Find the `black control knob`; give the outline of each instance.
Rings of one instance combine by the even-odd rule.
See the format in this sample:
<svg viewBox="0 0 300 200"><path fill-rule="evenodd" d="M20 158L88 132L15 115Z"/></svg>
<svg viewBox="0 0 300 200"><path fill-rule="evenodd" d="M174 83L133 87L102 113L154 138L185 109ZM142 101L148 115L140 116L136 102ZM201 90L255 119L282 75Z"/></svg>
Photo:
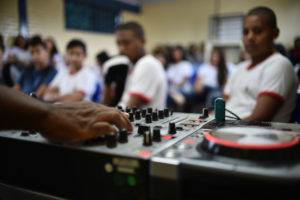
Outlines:
<svg viewBox="0 0 300 200"><path fill-rule="evenodd" d="M141 113L138 109L135 113L135 118L136 120L140 120L141 118Z"/></svg>
<svg viewBox="0 0 300 200"><path fill-rule="evenodd" d="M21 136L25 137L30 135L29 132L21 132Z"/></svg>
<svg viewBox="0 0 300 200"><path fill-rule="evenodd" d="M155 128L153 131L153 141L158 142L162 141L161 140L161 133L159 128Z"/></svg>
<svg viewBox="0 0 300 200"><path fill-rule="evenodd" d="M145 118L145 122L148 123L152 123L152 115L149 113L147 113Z"/></svg>
<svg viewBox="0 0 300 200"><path fill-rule="evenodd" d="M34 135L38 133L36 132L31 130L28 132L32 135Z"/></svg>
<svg viewBox="0 0 300 200"><path fill-rule="evenodd" d="M159 120L160 119L164 119L164 111L163 110L159 110L158 113Z"/></svg>
<svg viewBox="0 0 300 200"><path fill-rule="evenodd" d="M148 108L147 109L147 113L148 113L152 114L153 109L150 107Z"/></svg>
<svg viewBox="0 0 300 200"><path fill-rule="evenodd" d="M170 111L170 115L172 116L174 111L172 108Z"/></svg>
<svg viewBox="0 0 300 200"><path fill-rule="evenodd" d="M164 110L164 115L165 117L169 117L169 110L170 109L166 108Z"/></svg>
<svg viewBox="0 0 300 200"><path fill-rule="evenodd" d="M122 129L119 133L119 142L122 143L127 143L128 141L128 133L126 129Z"/></svg>
<svg viewBox="0 0 300 200"><path fill-rule="evenodd" d="M134 115L131 111L129 114L129 118L130 122L133 122L134 120Z"/></svg>
<svg viewBox="0 0 300 200"><path fill-rule="evenodd" d="M144 119L147 113L147 110L145 109L143 109L142 112L142 116Z"/></svg>
<svg viewBox="0 0 300 200"><path fill-rule="evenodd" d="M143 134L147 131L151 132L150 131L150 127L145 125L139 125L138 130L138 134Z"/></svg>
<svg viewBox="0 0 300 200"><path fill-rule="evenodd" d="M207 118L209 116L209 112L207 108L203 108L202 113L203 118Z"/></svg>
<svg viewBox="0 0 300 200"><path fill-rule="evenodd" d="M137 108L136 107L132 107L132 111L134 114L137 110Z"/></svg>
<svg viewBox="0 0 300 200"><path fill-rule="evenodd" d="M107 137L107 141L106 146L109 148L115 148L117 145L117 137L115 133L110 133L105 137Z"/></svg>
<svg viewBox="0 0 300 200"><path fill-rule="evenodd" d="M176 134L176 128L175 123L169 123L169 126L168 133L172 135L175 134Z"/></svg>
<svg viewBox="0 0 300 200"><path fill-rule="evenodd" d="M143 145L146 146L151 146L152 144L152 140L151 136L150 131L146 131L144 134L143 141Z"/></svg>
<svg viewBox="0 0 300 200"><path fill-rule="evenodd" d="M158 121L158 116L157 112L153 112L152 115L152 120L154 121Z"/></svg>
<svg viewBox="0 0 300 200"><path fill-rule="evenodd" d="M125 111L128 113L132 112L130 111L132 110L128 107L126 107Z"/></svg>

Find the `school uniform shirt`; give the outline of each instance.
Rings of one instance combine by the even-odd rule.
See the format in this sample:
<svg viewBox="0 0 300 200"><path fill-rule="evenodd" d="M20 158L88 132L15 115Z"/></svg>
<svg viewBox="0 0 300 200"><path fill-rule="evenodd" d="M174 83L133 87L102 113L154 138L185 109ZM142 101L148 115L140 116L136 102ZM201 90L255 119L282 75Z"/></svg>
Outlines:
<svg viewBox="0 0 300 200"><path fill-rule="evenodd" d="M291 114L295 107L297 86L297 78L292 65L289 60L278 53L274 53L255 66L251 66L251 61L246 61L241 63L229 79L226 86L225 85L224 97L228 99L226 103L226 108L237 114L242 118L250 116L256 105L258 97L263 95L267 95L277 99L282 103L280 107L273 117L271 121L282 122L288 122L290 118Z"/></svg>
<svg viewBox="0 0 300 200"><path fill-rule="evenodd" d="M18 61L23 62L29 63L31 60L31 56L29 51L28 50L24 50L16 46L9 49L8 54L8 56L15 56Z"/></svg>
<svg viewBox="0 0 300 200"><path fill-rule="evenodd" d="M57 72L57 70L51 66L47 66L46 68L39 70L35 69L35 67L33 66L29 66L23 70L17 83L17 84L21 86L21 89L24 93L29 94L32 92L36 92L41 85L45 85L48 86L49 84L55 76Z"/></svg>
<svg viewBox="0 0 300 200"><path fill-rule="evenodd" d="M138 60L136 64L129 72L128 77L126 81L125 91L124 91L120 105L127 106L129 102L130 96L135 96L142 99L146 104L144 107L151 107L154 109L161 109L165 108L166 104L167 88L167 78L163 67L161 63L155 58L151 55L146 55Z"/></svg>
<svg viewBox="0 0 300 200"><path fill-rule="evenodd" d="M189 79L192 77L193 73L193 67L191 63L187 61L179 61L181 62L170 64L170 65L167 70L167 75L168 79L170 82L170 86L173 87L173 83L175 85L177 85L181 84L184 80L185 79ZM189 81L187 81L182 87L183 91L188 92L191 90L191 85Z"/></svg>
<svg viewBox="0 0 300 200"><path fill-rule="evenodd" d="M84 94L84 100L92 100L92 97L96 89L96 86L97 82L95 79L95 77L91 71L88 67L82 67L79 71L74 74L70 73L70 72L68 68L60 70L57 75L50 84L50 88L54 88L57 87L60 95L64 95L69 94L76 92L80 92Z"/></svg>
<svg viewBox="0 0 300 200"><path fill-rule="evenodd" d="M219 87L218 80L217 81L218 68L208 63L209 64L204 64L198 69L197 76L202 78L203 84L210 87L215 88ZM235 68L235 66L231 64L232 65L227 65L227 69L228 73L227 78L229 77L234 70Z"/></svg>

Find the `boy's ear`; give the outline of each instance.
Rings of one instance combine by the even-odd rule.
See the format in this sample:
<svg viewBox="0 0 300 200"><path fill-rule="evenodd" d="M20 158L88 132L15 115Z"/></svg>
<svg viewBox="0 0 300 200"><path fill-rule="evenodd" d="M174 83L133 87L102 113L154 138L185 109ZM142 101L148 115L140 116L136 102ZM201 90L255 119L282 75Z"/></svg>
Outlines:
<svg viewBox="0 0 300 200"><path fill-rule="evenodd" d="M279 36L280 30L277 28L275 28L273 32L273 40L274 40Z"/></svg>

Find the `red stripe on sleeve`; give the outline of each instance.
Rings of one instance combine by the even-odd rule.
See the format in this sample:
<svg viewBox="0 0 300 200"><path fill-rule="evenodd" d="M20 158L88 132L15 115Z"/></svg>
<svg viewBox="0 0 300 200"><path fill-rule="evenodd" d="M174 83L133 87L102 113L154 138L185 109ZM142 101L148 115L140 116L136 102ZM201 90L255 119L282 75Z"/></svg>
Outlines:
<svg viewBox="0 0 300 200"><path fill-rule="evenodd" d="M229 98L229 95L227 94L223 94L223 98L226 100L230 99Z"/></svg>
<svg viewBox="0 0 300 200"><path fill-rule="evenodd" d="M134 96L139 98L143 100L144 102L149 103L150 103L150 99L142 94L134 92L130 92L130 94L129 92L130 96Z"/></svg>
<svg viewBox="0 0 300 200"><path fill-rule="evenodd" d="M260 92L258 95L258 97L265 95L267 95L273 97L277 99L281 102L283 103L284 102L284 98L280 95L274 92L266 91L262 91L264 92Z"/></svg>

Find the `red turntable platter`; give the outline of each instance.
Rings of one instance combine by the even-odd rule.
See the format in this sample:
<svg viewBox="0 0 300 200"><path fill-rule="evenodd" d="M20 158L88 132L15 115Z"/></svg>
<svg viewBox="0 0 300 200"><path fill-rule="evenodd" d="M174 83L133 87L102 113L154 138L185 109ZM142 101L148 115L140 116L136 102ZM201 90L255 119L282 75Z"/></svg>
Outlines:
<svg viewBox="0 0 300 200"><path fill-rule="evenodd" d="M201 145L202 149L216 155L220 155L233 157L240 158L260 160L284 160L298 157L299 140L299 136L294 133L289 132L285 131L266 128L254 127L227 127L225 128L218 129L211 132L206 132L204 136L204 140Z"/></svg>

